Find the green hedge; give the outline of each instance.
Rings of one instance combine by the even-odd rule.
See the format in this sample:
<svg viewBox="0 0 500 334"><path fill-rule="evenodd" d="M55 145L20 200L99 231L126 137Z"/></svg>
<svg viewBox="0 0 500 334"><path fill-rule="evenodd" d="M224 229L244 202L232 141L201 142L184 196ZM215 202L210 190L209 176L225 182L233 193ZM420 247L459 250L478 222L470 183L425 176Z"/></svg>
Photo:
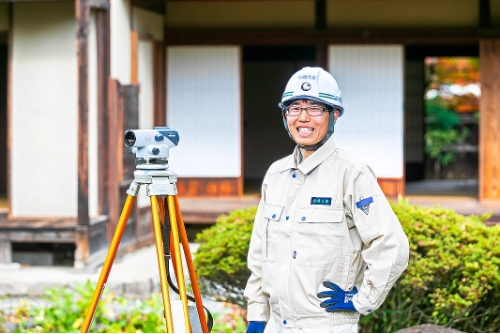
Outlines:
<svg viewBox="0 0 500 334"><path fill-rule="evenodd" d="M243 297L243 290L250 275L246 261L253 223L257 207L252 207L247 209L233 211L227 215L222 215L218 217L216 224L204 230L196 236L196 242L200 243L199 247L194 253L194 258L193 262L196 272L196 276L202 291L216 298L216 299L238 305L244 308L246 307L246 303Z"/></svg>
<svg viewBox="0 0 500 334"><path fill-rule="evenodd" d="M397 204L391 203L409 239L411 248L409 265L379 310L368 316L360 318L360 332L393 332L400 329L425 323L446 326L468 332L500 332L500 237L500 225L489 227L483 223L490 216L486 213L480 217L459 215L452 210L439 207L429 208L412 205L407 201L401 199ZM202 291L220 300L231 302L244 307L243 289L250 274L246 266L246 258L256 207L238 210L219 217L216 224L196 236L200 246L194 254L194 263Z"/></svg>

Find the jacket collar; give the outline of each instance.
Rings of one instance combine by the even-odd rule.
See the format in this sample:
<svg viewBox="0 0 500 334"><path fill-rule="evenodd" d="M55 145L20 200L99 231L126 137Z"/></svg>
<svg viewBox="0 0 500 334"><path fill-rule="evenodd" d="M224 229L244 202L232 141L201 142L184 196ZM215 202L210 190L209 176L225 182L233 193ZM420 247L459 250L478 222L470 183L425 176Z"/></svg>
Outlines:
<svg viewBox="0 0 500 334"><path fill-rule="evenodd" d="M299 163L300 157L299 147L296 146L292 154L286 159L286 163L282 166L280 173L284 172L288 170L294 170L299 169L302 173L307 174L313 170L336 151L337 147L334 142L333 138L330 138L317 150L312 154L305 160Z"/></svg>
<svg viewBox="0 0 500 334"><path fill-rule="evenodd" d="M300 171L305 174L309 173L318 166L329 157L338 149L334 142L333 138L330 138L317 150L306 159L297 165ZM299 151L297 146L294 151ZM295 155L295 157L298 157L298 152Z"/></svg>

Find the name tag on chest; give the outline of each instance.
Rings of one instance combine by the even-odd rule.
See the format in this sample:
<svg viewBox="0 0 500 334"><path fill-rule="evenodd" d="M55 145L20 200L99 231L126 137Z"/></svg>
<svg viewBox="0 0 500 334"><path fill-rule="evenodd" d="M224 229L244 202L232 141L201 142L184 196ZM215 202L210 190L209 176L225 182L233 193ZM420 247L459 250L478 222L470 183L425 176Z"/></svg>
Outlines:
<svg viewBox="0 0 500 334"><path fill-rule="evenodd" d="M312 197L311 200L310 204L313 205L331 205L332 203L332 198L328 197Z"/></svg>

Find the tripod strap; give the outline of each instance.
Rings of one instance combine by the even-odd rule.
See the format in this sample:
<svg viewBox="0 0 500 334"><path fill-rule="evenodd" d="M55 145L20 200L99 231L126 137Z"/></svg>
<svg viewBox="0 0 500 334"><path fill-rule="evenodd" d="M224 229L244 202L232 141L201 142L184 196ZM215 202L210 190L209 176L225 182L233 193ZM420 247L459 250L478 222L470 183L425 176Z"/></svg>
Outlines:
<svg viewBox="0 0 500 334"><path fill-rule="evenodd" d="M203 307L207 313L207 325L210 333L213 327L213 317L209 310L204 306ZM175 293L179 294L179 290L178 289L175 285L171 279L170 273L168 271L167 273L167 278L169 286L170 286ZM187 295L188 300L193 301L191 302L196 302L195 298L189 295Z"/></svg>

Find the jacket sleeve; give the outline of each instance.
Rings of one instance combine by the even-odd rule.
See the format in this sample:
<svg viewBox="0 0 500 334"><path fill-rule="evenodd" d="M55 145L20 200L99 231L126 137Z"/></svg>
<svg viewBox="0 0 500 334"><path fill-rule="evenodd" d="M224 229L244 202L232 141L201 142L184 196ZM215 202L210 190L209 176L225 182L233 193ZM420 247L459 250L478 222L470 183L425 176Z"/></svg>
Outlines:
<svg viewBox="0 0 500 334"><path fill-rule="evenodd" d="M248 267L251 272L250 278L248 280L244 293L244 295L247 300L248 305L247 316L247 321L265 321L267 322L270 316L269 301L269 296L263 293L262 288L262 244L264 220L265 186L265 183L262 188L262 197L257 210L251 237L247 261Z"/></svg>
<svg viewBox="0 0 500 334"><path fill-rule="evenodd" d="M382 304L390 290L407 266L409 257L409 245L408 240L397 217L393 211L388 201L370 170L366 166L361 168L354 168L349 177L344 180L347 184L344 196L344 203L347 208L346 216L355 224L364 245L362 256L367 265L358 294L353 298L354 307L362 314L367 314L373 312Z"/></svg>

